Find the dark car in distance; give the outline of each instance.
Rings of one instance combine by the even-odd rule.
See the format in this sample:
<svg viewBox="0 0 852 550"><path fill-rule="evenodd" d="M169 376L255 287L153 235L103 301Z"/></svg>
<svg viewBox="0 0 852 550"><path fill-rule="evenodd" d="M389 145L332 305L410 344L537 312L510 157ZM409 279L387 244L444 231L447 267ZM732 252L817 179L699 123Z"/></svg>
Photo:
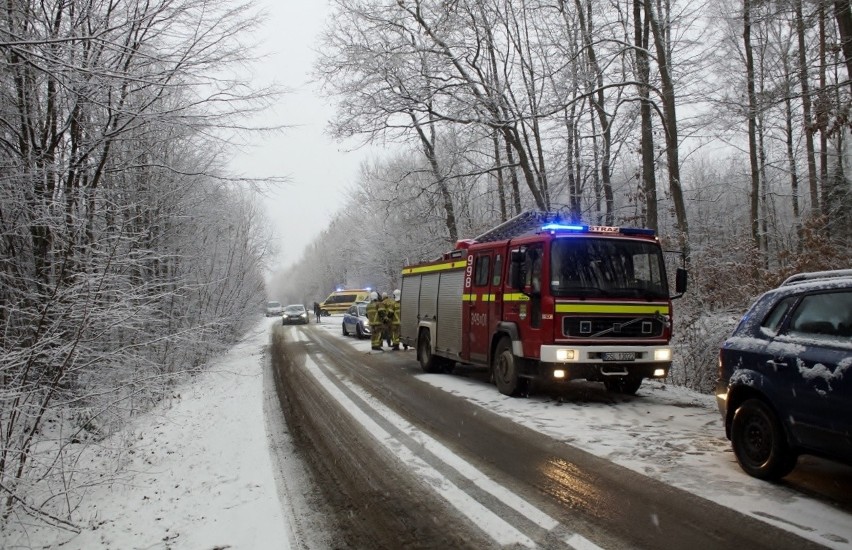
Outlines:
<svg viewBox="0 0 852 550"><path fill-rule="evenodd" d="M366 313L368 302L363 301L352 305L347 309L343 316L342 325L342 334L346 336L353 334L360 339L368 337L371 335L369 322Z"/></svg>
<svg viewBox="0 0 852 550"><path fill-rule="evenodd" d="M308 312L304 305L298 304L291 305L284 306L282 317L282 325L293 324L308 324L310 319Z"/></svg>
<svg viewBox="0 0 852 550"><path fill-rule="evenodd" d="M792 471L800 454L810 454L852 464L852 269L795 274L781 285L758 298L720 349L716 400L737 461L745 472L758 478L776 481Z"/></svg>

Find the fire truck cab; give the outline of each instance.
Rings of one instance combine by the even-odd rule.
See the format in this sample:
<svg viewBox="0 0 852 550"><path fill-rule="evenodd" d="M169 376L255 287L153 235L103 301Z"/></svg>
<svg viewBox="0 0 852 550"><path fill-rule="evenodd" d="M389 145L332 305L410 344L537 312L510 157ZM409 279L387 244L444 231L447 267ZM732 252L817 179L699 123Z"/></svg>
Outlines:
<svg viewBox="0 0 852 550"><path fill-rule="evenodd" d="M472 240L460 241L455 249L438 260L405 267L402 272L401 341L417 349L418 360L425 372L449 372L457 362L488 367L500 392L510 396L526 393L533 379L567 380L580 379L603 382L608 390L633 395L645 378L665 378L671 365L672 307L662 248L653 231L645 229L555 223L555 214L534 211L525 213ZM686 270L678 268L675 292L680 295L686 290Z"/></svg>

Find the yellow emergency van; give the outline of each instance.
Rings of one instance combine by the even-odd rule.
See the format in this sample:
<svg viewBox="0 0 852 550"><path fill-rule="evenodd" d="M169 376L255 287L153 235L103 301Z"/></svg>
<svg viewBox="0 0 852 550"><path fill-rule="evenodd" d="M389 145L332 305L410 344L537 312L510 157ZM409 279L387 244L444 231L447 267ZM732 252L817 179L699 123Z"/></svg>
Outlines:
<svg viewBox="0 0 852 550"><path fill-rule="evenodd" d="M366 289L345 289L333 292L320 304L321 310L323 315L337 314L346 312L349 307L355 303L369 300L370 291Z"/></svg>

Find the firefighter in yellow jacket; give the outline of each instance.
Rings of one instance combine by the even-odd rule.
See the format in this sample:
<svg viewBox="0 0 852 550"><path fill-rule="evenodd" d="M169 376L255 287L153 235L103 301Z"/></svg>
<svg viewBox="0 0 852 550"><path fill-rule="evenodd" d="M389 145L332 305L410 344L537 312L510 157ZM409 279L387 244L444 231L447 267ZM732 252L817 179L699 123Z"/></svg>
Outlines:
<svg viewBox="0 0 852 550"><path fill-rule="evenodd" d="M385 318L382 333L382 339L387 342L388 346L392 349L392 335L393 315L395 304L393 298L389 296L387 292L382 292L382 301L381 303L385 311Z"/></svg>
<svg viewBox="0 0 852 550"><path fill-rule="evenodd" d="M400 310L401 312L400 301L401 293L399 289L393 290L393 301L391 323L391 350L399 350L400 342L400 333L401 323Z"/></svg>
<svg viewBox="0 0 852 550"><path fill-rule="evenodd" d="M370 302L367 307L367 317L370 324L371 336L371 342L372 350L383 351L382 346L382 339L383 329L386 322L387 315L387 311L384 303L380 300L377 292L372 292L370 296Z"/></svg>

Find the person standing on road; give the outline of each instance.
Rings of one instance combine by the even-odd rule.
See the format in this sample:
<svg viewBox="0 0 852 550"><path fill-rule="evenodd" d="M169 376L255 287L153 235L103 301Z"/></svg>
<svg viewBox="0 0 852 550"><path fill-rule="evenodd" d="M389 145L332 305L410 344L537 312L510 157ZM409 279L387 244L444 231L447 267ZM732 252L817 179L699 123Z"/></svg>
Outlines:
<svg viewBox="0 0 852 550"><path fill-rule="evenodd" d="M393 315L395 304L394 300L386 292L382 292L382 301L386 314L382 333L383 335L383 339L392 350L392 337Z"/></svg>
<svg viewBox="0 0 852 550"><path fill-rule="evenodd" d="M386 311L382 301L380 301L378 293L374 291L370 295L370 301L367 307L367 317L370 324L371 334L371 346L373 351L383 351L382 346L382 337L384 321L386 315Z"/></svg>
<svg viewBox="0 0 852 550"><path fill-rule="evenodd" d="M313 311L316 317L316 322L320 324L321 318L321 307L319 303L315 301L313 304Z"/></svg>
<svg viewBox="0 0 852 550"><path fill-rule="evenodd" d="M393 291L393 301L391 323L391 350L395 351L399 350L400 340L401 317L400 316L401 306L400 302L401 292L398 288Z"/></svg>

